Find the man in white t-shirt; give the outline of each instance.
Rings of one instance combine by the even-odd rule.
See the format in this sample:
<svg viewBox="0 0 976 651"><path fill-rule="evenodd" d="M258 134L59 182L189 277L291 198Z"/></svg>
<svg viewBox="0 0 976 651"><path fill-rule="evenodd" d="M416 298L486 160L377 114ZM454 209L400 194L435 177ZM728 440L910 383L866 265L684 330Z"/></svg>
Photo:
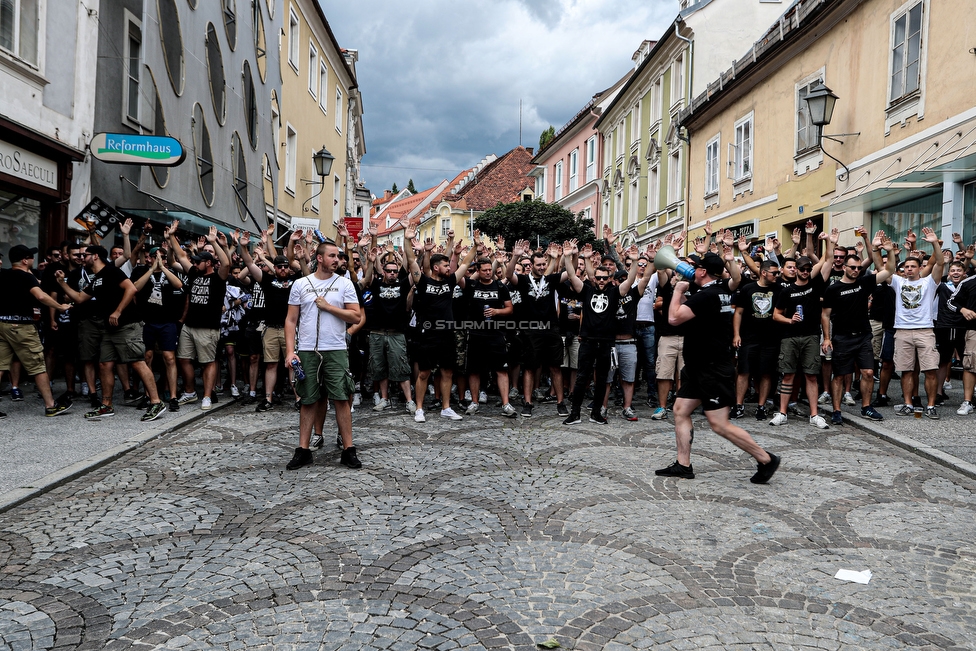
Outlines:
<svg viewBox="0 0 976 651"><path fill-rule="evenodd" d="M314 424L322 431L329 398L333 402L338 430L343 448L340 462L350 468L361 468L352 440L350 399L355 389L353 378L349 370L348 353L345 336L347 323L360 323L360 308L357 294L351 280L335 272L339 266L339 250L335 243L326 240L316 248L317 269L314 273L295 282L291 288L285 325L286 365L292 365L296 361L300 362L306 376L304 380L296 380L296 388L301 399L300 418L300 445L286 468L292 470L314 463L312 453L309 448Z"/></svg>
<svg viewBox="0 0 976 651"><path fill-rule="evenodd" d="M892 276L891 285L895 292L895 313L894 362L896 372L900 374L903 394L903 404L895 408L896 413L903 415L913 415L912 397L916 391L915 359L917 354L919 369L924 373L927 404L924 413L929 418L938 419L935 402L938 393L937 376L939 360L934 329L934 320L937 314L936 289L942 278L944 262L938 237L931 228L922 228L923 238L932 245L934 253L924 268L917 257L908 257L904 263L904 276ZM915 236L909 230L909 240Z"/></svg>

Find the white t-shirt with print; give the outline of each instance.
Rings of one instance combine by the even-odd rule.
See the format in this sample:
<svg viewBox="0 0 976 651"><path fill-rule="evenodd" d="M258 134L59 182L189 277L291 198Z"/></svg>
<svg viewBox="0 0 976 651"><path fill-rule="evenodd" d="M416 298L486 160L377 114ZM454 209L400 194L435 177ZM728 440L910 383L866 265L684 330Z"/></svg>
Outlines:
<svg viewBox="0 0 976 651"><path fill-rule="evenodd" d="M344 308L346 304L358 304L358 297L353 284L349 279L335 274L325 280L317 279L314 274L302 278L294 283L290 291L288 304L300 306L297 346L298 351L313 351L346 350L346 323L338 317L321 310L314 304L318 296L325 296L327 302L338 308Z"/></svg>
<svg viewBox="0 0 976 651"><path fill-rule="evenodd" d="M936 283L931 275L913 282L895 274L891 279L891 285L895 292L895 329L922 329L934 327L934 320L937 313L937 304Z"/></svg>

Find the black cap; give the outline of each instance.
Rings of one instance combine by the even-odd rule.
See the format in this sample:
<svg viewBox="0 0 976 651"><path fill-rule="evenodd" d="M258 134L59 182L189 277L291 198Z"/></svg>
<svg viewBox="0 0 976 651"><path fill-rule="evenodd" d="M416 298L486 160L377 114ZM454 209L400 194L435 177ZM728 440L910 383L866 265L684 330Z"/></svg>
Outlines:
<svg viewBox="0 0 976 651"><path fill-rule="evenodd" d="M629 274L625 271L617 271L614 275L614 279L618 281L621 281L627 278Z"/></svg>
<svg viewBox="0 0 976 651"><path fill-rule="evenodd" d="M714 277L721 277L725 269L725 261L718 255L709 252L702 256L701 261L698 266L702 268L710 275Z"/></svg>
<svg viewBox="0 0 976 651"><path fill-rule="evenodd" d="M191 257L191 262L197 263L203 261L209 261L212 263L216 262L215 258L207 251L203 251Z"/></svg>
<svg viewBox="0 0 976 651"><path fill-rule="evenodd" d="M797 268L801 268L807 266L813 267L813 261L809 257L801 256L796 259L796 264Z"/></svg>
<svg viewBox="0 0 976 651"><path fill-rule="evenodd" d="M28 247L24 245L17 245L9 249L8 257L12 263L21 261L25 259L32 258L38 253L38 248L34 247Z"/></svg>
<svg viewBox="0 0 976 651"><path fill-rule="evenodd" d="M284 265L289 264L288 258L283 255L276 255L273 260L273 265L277 266L278 265Z"/></svg>

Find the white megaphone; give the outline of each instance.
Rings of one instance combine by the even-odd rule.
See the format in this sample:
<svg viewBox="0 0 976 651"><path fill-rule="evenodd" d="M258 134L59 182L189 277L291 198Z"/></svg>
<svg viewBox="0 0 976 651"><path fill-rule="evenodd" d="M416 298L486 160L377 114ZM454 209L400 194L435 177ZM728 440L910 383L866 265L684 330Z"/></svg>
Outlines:
<svg viewBox="0 0 976 651"><path fill-rule="evenodd" d="M659 269L672 269L686 280L690 280L694 278L695 272L694 266L686 262L679 260L672 246L666 245L661 248L656 254L654 261L655 267Z"/></svg>

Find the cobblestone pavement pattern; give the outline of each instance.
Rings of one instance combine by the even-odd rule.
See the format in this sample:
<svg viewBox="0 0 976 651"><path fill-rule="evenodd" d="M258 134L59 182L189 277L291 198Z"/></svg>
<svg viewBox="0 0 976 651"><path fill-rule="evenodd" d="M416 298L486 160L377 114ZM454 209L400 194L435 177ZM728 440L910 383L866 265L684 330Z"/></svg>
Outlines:
<svg viewBox="0 0 976 651"><path fill-rule="evenodd" d="M695 481L662 479L652 473L675 458L670 423L612 420L610 425L562 426L548 404L529 422L480 415L457 422L414 423L407 413L356 413L355 432L364 468L355 472L338 465L337 450L316 451L316 465L290 473L283 470L296 442L297 414L228 409L157 440L89 474L0 515L0 649L529 649L552 636L569 649L921 649L976 648L976 482L847 426L821 432L801 423L773 429L762 423L747 423L761 444L783 456L783 467L768 486L749 484L755 464L696 420ZM841 568L874 572L868 586L833 579Z"/></svg>

